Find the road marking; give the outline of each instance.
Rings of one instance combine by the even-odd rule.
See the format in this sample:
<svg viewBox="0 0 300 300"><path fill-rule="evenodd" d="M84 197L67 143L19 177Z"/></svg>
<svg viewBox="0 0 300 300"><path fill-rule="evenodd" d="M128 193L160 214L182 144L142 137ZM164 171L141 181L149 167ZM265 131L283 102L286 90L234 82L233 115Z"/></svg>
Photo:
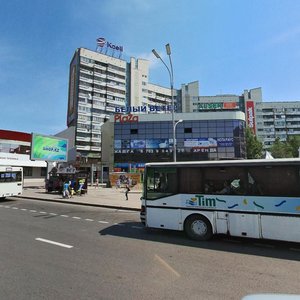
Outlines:
<svg viewBox="0 0 300 300"><path fill-rule="evenodd" d="M24 211L28 211L27 210L26 208L24 208L20 210Z"/></svg>
<svg viewBox="0 0 300 300"><path fill-rule="evenodd" d="M57 216L57 214L55 213L49 213L50 215Z"/></svg>
<svg viewBox="0 0 300 300"><path fill-rule="evenodd" d="M4 206L4 208L12 208L9 206Z"/></svg>
<svg viewBox="0 0 300 300"><path fill-rule="evenodd" d="M143 227L139 226L131 226L131 228L139 229L143 229Z"/></svg>
<svg viewBox="0 0 300 300"><path fill-rule="evenodd" d="M53 241L41 238L36 238L35 240L51 244L66 248L73 248L73 246L65 244L60 243Z"/></svg>
<svg viewBox="0 0 300 300"><path fill-rule="evenodd" d="M290 250L300 252L300 249L298 248L289 248Z"/></svg>
<svg viewBox="0 0 300 300"><path fill-rule="evenodd" d="M97 221L100 223L104 224L108 224L110 222L104 221Z"/></svg>
<svg viewBox="0 0 300 300"><path fill-rule="evenodd" d="M42 214L47 214L47 212L42 211L38 212Z"/></svg>
<svg viewBox="0 0 300 300"><path fill-rule="evenodd" d="M273 245L271 245L260 243L255 243L253 244L260 247L275 248Z"/></svg>
<svg viewBox="0 0 300 300"><path fill-rule="evenodd" d="M119 226L125 226L125 224L115 223L114 224L114 225Z"/></svg>
<svg viewBox="0 0 300 300"><path fill-rule="evenodd" d="M93 222L95 220L91 219L84 219L87 221Z"/></svg>
<svg viewBox="0 0 300 300"><path fill-rule="evenodd" d="M18 207L12 207L12 209L18 210Z"/></svg>
<svg viewBox="0 0 300 300"><path fill-rule="evenodd" d="M74 217L71 218L76 219L81 219L81 217L72 216Z"/></svg>
<svg viewBox="0 0 300 300"><path fill-rule="evenodd" d="M180 274L174 269L165 261L160 257L157 255L155 255L154 258L155 259L162 264L165 268L171 272L176 276L179 278L180 276Z"/></svg>
<svg viewBox="0 0 300 300"><path fill-rule="evenodd" d="M59 215L62 217L70 217L67 215Z"/></svg>
<svg viewBox="0 0 300 300"><path fill-rule="evenodd" d="M30 210L30 212L38 212L35 210Z"/></svg>

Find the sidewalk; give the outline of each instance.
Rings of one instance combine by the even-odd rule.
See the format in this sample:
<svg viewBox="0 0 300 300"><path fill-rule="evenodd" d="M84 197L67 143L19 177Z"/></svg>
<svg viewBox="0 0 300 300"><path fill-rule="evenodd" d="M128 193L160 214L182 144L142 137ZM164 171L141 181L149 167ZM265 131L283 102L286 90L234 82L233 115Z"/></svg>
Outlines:
<svg viewBox="0 0 300 300"><path fill-rule="evenodd" d="M69 199L64 199L61 194L57 193L47 193L44 188L24 188L23 193L19 198L35 199L40 200L54 202L75 204L102 207L121 209L131 210L135 210L140 211L141 203L140 199L142 195L142 191L131 190L128 195L129 200L127 202L125 199L125 189L121 188L120 189L112 188L101 188L89 187L87 194L80 196L75 195Z"/></svg>

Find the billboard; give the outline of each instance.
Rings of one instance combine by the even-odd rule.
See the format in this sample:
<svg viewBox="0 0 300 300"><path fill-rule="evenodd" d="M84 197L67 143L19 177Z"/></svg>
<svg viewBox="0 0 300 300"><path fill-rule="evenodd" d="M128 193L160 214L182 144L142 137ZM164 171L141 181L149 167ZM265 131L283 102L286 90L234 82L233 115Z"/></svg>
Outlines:
<svg viewBox="0 0 300 300"><path fill-rule="evenodd" d="M48 136L32 133L31 154L31 160L42 160L46 161L65 162L67 161L68 140L52 136Z"/></svg>

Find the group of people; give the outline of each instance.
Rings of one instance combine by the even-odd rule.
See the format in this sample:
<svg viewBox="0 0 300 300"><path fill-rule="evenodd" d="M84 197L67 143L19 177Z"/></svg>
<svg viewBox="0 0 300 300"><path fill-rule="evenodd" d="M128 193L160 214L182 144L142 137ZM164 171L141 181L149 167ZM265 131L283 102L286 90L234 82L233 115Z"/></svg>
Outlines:
<svg viewBox="0 0 300 300"><path fill-rule="evenodd" d="M63 198L70 198L74 195L76 194L78 195L82 195L83 190L85 182L85 180L84 179L80 179L78 182L78 188L76 191L76 182L75 180L65 181L63 185Z"/></svg>

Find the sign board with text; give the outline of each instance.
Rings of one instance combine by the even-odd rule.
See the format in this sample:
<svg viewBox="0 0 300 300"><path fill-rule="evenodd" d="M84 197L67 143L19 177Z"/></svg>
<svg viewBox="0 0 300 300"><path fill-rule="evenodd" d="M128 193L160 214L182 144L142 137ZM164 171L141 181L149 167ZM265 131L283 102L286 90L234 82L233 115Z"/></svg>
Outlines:
<svg viewBox="0 0 300 300"><path fill-rule="evenodd" d="M47 161L66 162L67 160L68 144L68 140L52 136L48 136L32 133L31 154L31 160L42 160Z"/></svg>

